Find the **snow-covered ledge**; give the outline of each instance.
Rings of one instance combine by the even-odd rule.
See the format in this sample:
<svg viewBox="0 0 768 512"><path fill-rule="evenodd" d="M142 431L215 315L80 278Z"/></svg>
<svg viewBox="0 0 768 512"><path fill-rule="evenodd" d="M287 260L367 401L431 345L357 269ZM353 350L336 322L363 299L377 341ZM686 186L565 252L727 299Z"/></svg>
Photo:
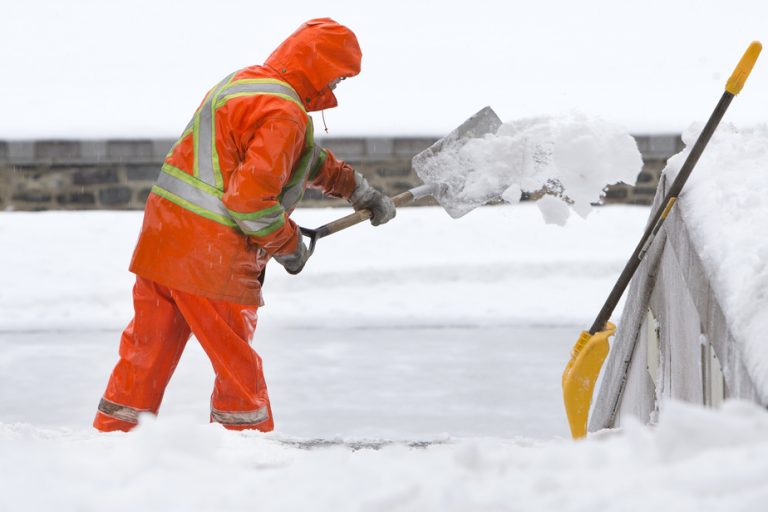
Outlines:
<svg viewBox="0 0 768 512"><path fill-rule="evenodd" d="M768 405L768 333L764 329L768 316L768 247L766 210L768 206L768 130L764 128L741 132L727 125L718 131L631 283L615 340L605 367L589 425L590 431L620 426L623 417L631 415L645 422L653 422L661 400L673 398L716 407L724 398L741 398ZM687 150L671 159L657 190L653 211L658 207L666 191L667 176L674 176L687 155ZM697 134L695 129L683 136L690 148Z"/></svg>

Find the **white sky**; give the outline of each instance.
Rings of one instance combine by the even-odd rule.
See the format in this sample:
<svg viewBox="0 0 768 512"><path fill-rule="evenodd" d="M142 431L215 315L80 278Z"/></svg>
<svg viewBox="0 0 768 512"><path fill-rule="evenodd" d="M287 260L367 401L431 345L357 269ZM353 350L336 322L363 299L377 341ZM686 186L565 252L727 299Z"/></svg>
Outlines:
<svg viewBox="0 0 768 512"><path fill-rule="evenodd" d="M695 121L705 120L718 100L726 80L749 42L756 39L768 44L768 2L758 0L648 0L641 2L618 2L614 0L380 1L345 0L276 2L229 0L77 0L5 0L0 19L0 46L3 50L3 75L0 86L0 138L177 136L208 88L233 69L263 62L270 52L305 19L327 15L355 30L364 52L362 75L338 88L340 107L325 113L332 135L444 134L484 105L491 105L504 120L578 110L622 124L635 133L680 131ZM764 56L725 119L738 124L768 123L768 56Z"/></svg>

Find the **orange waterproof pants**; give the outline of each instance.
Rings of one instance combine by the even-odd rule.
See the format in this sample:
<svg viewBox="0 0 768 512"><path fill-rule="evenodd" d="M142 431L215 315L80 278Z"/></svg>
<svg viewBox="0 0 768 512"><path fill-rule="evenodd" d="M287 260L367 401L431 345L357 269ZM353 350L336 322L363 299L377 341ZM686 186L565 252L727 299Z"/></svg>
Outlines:
<svg viewBox="0 0 768 512"><path fill-rule="evenodd" d="M133 291L135 316L122 335L119 353L120 359L112 373L94 421L94 427L101 431L130 430L136 426L139 414L143 412L157 414L165 390L189 337L193 333L210 359L216 375L211 402L211 421L219 422L229 429L257 429L265 432L274 429L273 420L260 356L250 347L249 341L255 331L257 307L218 301L168 288L138 275Z"/></svg>

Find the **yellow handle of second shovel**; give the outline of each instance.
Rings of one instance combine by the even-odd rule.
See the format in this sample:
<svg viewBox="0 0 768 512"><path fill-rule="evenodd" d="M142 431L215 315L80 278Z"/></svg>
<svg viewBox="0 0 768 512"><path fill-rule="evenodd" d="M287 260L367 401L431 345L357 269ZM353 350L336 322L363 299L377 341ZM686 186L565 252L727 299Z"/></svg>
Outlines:
<svg viewBox="0 0 768 512"><path fill-rule="evenodd" d="M726 91L734 95L739 94L751 72L756 61L762 49L762 44L758 41L753 41L745 52L726 84Z"/></svg>

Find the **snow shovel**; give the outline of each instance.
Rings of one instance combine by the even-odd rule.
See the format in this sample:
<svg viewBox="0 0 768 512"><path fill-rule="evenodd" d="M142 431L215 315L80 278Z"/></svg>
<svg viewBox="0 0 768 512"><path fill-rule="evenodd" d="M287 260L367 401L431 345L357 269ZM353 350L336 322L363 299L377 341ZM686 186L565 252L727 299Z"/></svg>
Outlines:
<svg viewBox="0 0 768 512"><path fill-rule="evenodd" d="M572 350L571 357L564 370L562 377L563 398L571 433L574 439L586 437L588 417L594 386L609 348L608 338L615 332L616 326L607 322L634 274L676 201L684 185L732 100L741 90L763 46L757 41L751 43L736 67L726 84L725 91L702 131L656 212L589 331L583 331Z"/></svg>
<svg viewBox="0 0 768 512"><path fill-rule="evenodd" d="M413 157L412 166L416 173L424 179L425 183L401 193L391 198L396 207L404 206L424 197L431 196L454 218L459 218L486 201L469 203L463 198L457 198L462 189L462 177L466 178L471 169L466 169L464 176L455 173L442 179L438 172L421 172L428 167L434 168L433 164L440 152L449 145L455 147L472 138L479 138L497 131L502 123L491 107L484 107L447 135L422 152ZM314 229L301 227L302 234L310 239L309 250L312 255L318 240L371 218L372 214L369 210L361 210ZM504 190L490 191L488 199L502 194Z"/></svg>

